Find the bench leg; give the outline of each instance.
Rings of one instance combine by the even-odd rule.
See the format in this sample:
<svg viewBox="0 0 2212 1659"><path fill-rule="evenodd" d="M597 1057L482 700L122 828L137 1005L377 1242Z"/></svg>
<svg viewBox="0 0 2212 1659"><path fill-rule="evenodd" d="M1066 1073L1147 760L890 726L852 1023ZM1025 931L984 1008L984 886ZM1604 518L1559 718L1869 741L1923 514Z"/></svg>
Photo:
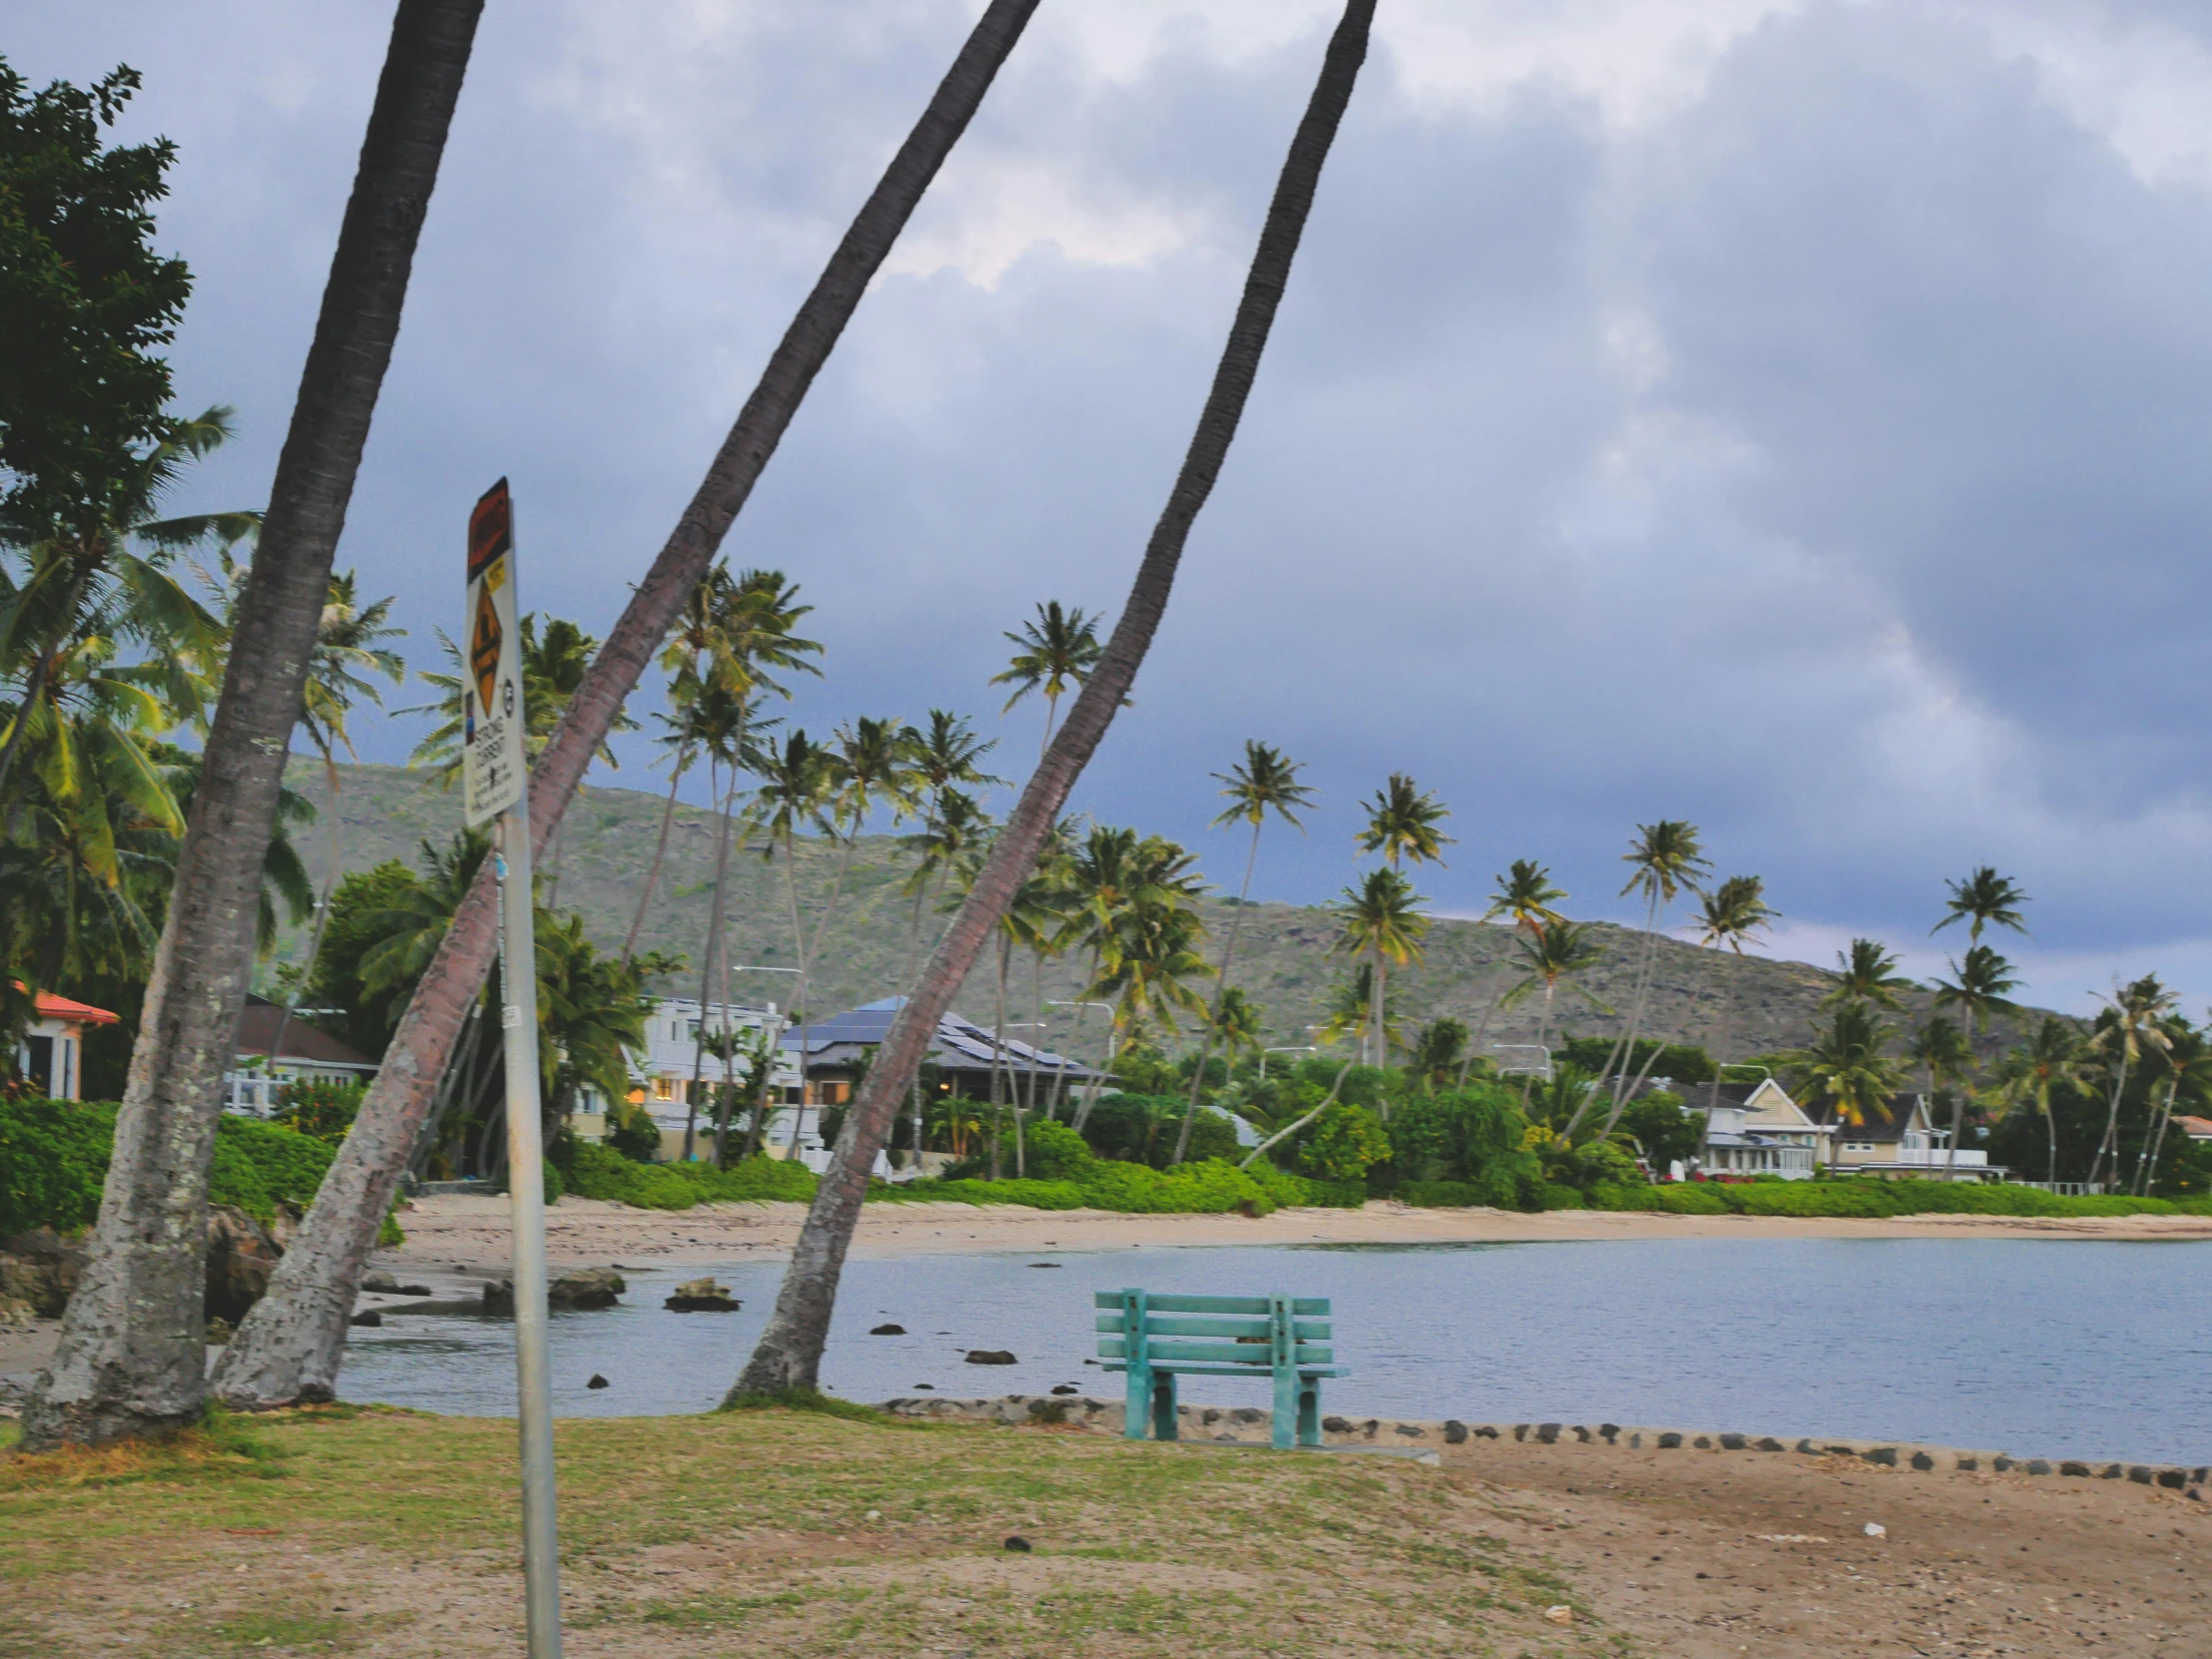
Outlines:
<svg viewBox="0 0 2212 1659"><path fill-rule="evenodd" d="M1287 1450L1294 1446L1294 1428L1301 1381L1295 1372L1279 1368L1274 1375L1274 1399L1271 1417L1271 1439L1274 1449Z"/></svg>
<svg viewBox="0 0 2212 1659"><path fill-rule="evenodd" d="M1172 1372L1153 1376L1151 1400L1154 1438L1165 1442L1179 1439L1179 1425L1176 1377Z"/></svg>
<svg viewBox="0 0 2212 1659"><path fill-rule="evenodd" d="M1151 1400L1152 1377L1148 1369L1131 1366L1126 1375L1124 1438L1143 1441L1147 1436Z"/></svg>
<svg viewBox="0 0 2212 1659"><path fill-rule="evenodd" d="M1298 1443L1302 1446L1317 1446L1321 1444L1319 1397L1320 1386L1318 1379L1306 1379L1301 1382L1298 1396Z"/></svg>

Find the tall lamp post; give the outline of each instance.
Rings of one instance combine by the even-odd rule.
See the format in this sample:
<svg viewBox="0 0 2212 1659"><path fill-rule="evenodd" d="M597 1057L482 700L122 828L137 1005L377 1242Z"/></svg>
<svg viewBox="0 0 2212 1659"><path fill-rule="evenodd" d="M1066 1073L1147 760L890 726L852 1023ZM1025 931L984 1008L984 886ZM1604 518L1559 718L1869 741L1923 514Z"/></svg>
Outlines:
<svg viewBox="0 0 2212 1659"><path fill-rule="evenodd" d="M1085 1098L1087 1103L1085 1108L1077 1114L1073 1127L1080 1130L1088 1114L1088 1103L1095 1102L1098 1085L1102 1080L1109 1062L1112 1036L1113 1005L1092 1001L1070 1000L1053 1000L1048 1005L1073 1007L1083 1010L1097 1008L1107 1013L1109 1018L1105 1045L1102 1049L1101 1060Z"/></svg>

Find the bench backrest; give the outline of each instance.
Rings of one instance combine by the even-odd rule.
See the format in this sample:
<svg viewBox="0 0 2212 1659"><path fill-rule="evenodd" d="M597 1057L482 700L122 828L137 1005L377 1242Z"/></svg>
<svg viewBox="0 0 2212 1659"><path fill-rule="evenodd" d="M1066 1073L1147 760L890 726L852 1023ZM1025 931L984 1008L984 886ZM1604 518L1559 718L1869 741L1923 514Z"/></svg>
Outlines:
<svg viewBox="0 0 2212 1659"><path fill-rule="evenodd" d="M1126 1290L1095 1293L1100 1357L1147 1368L1250 1366L1256 1371L1330 1364L1334 1360L1328 1298L1173 1296Z"/></svg>

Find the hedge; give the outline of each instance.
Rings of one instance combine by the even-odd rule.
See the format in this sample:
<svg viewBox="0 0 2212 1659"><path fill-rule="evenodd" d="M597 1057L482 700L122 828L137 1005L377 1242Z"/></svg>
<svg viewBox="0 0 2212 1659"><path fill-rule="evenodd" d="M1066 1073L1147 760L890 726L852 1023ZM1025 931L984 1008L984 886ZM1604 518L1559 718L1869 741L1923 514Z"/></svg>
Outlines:
<svg viewBox="0 0 2212 1659"><path fill-rule="evenodd" d="M1930 1213L2059 1217L2105 1217L2144 1214L2212 1214L2212 1200L2175 1201L2117 1196L2067 1197L2015 1184L1952 1183L1918 1180L1847 1179L1830 1181L1728 1183L1679 1183L1647 1188L1597 1186L1587 1200L1590 1208L1621 1211L1655 1211L1679 1214L1737 1214L1794 1217L1884 1218Z"/></svg>
<svg viewBox="0 0 2212 1659"><path fill-rule="evenodd" d="M35 1099L0 1100L0 1239L43 1226L67 1234L89 1227L97 1217L110 1157L118 1105ZM279 1202L302 1212L310 1204L335 1151L334 1146L284 1127L225 1113L218 1118L209 1202L238 1208L266 1225L273 1220ZM378 1243L400 1243L399 1231L387 1216Z"/></svg>
<svg viewBox="0 0 2212 1659"><path fill-rule="evenodd" d="M701 1162L657 1164L638 1163L604 1146L587 1142L565 1142L556 1153L566 1191L579 1197L619 1202L641 1209L682 1211L704 1202L786 1201L812 1203L818 1180L801 1162L755 1157L726 1170Z"/></svg>

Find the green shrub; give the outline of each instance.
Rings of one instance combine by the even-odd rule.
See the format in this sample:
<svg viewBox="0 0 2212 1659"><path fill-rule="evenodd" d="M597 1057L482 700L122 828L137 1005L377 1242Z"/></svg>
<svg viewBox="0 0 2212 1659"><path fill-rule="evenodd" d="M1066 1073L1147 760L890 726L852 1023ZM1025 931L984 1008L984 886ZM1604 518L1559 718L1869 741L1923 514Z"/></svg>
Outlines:
<svg viewBox="0 0 2212 1659"><path fill-rule="evenodd" d="M26 1099L0 1102L0 1238L44 1225L65 1233L88 1227L96 1218L111 1151L117 1107L113 1104ZM311 1202L335 1148L281 1126L227 1114L218 1119L211 1180L210 1203L237 1207L265 1224L273 1220L279 1202L303 1211Z"/></svg>
<svg viewBox="0 0 2212 1659"><path fill-rule="evenodd" d="M1487 1203L1483 1188L1469 1182L1441 1180L1407 1182L1400 1188L1397 1196L1406 1204L1418 1207L1453 1208L1479 1206Z"/></svg>
<svg viewBox="0 0 2212 1659"><path fill-rule="evenodd" d="M1026 1175L1030 1178L1047 1181L1074 1180L1095 1161L1083 1136L1064 1124L1052 1121L1039 1121L1025 1126L1023 1157Z"/></svg>
<svg viewBox="0 0 2212 1659"><path fill-rule="evenodd" d="M1391 1144L1376 1114L1364 1107L1339 1103L1324 1111L1301 1143L1298 1154L1305 1173L1311 1177L1333 1181L1358 1181L1364 1178L1369 1168L1390 1156Z"/></svg>
<svg viewBox="0 0 2212 1659"><path fill-rule="evenodd" d="M1315 1183L1280 1169L1263 1156L1243 1172L1280 1208L1306 1206L1319 1202L1313 1195Z"/></svg>
<svg viewBox="0 0 2212 1659"><path fill-rule="evenodd" d="M543 1198L547 1205L558 1204L566 1191L562 1173L551 1160L543 1161Z"/></svg>
<svg viewBox="0 0 2212 1659"><path fill-rule="evenodd" d="M745 1160L725 1170L700 1162L680 1164L640 1164L598 1143L578 1142L568 1162L564 1188L579 1197L619 1202L641 1209L682 1211L704 1202L812 1201L818 1181L800 1162L757 1157Z"/></svg>
<svg viewBox="0 0 2212 1659"><path fill-rule="evenodd" d="M1574 1210L1588 1207L1583 1193L1575 1188L1554 1184L1548 1184L1543 1187L1541 1195L1541 1208L1546 1211Z"/></svg>
<svg viewBox="0 0 2212 1659"><path fill-rule="evenodd" d="M1048 1210L1069 1210L1087 1207L1084 1190L1071 1182L1030 1179L1007 1179L994 1182L963 1177L954 1179L920 1180L895 1186L880 1183L870 1187L868 1199L879 1202L957 1202L975 1205L1011 1205Z"/></svg>
<svg viewBox="0 0 2212 1659"><path fill-rule="evenodd" d="M1303 1181L1307 1192L1306 1204L1317 1207L1360 1209L1368 1202L1370 1195L1364 1183L1356 1182L1333 1182L1308 1177Z"/></svg>

